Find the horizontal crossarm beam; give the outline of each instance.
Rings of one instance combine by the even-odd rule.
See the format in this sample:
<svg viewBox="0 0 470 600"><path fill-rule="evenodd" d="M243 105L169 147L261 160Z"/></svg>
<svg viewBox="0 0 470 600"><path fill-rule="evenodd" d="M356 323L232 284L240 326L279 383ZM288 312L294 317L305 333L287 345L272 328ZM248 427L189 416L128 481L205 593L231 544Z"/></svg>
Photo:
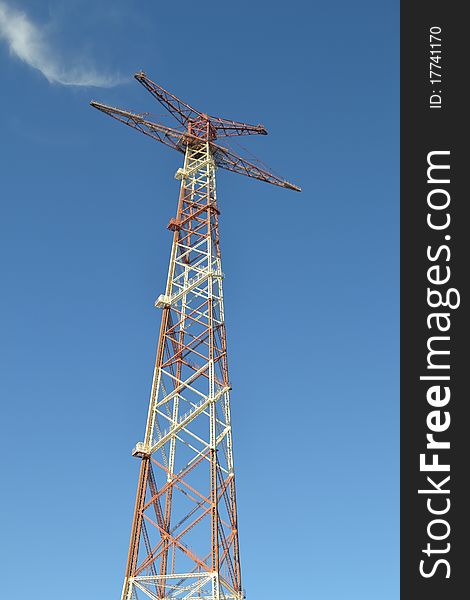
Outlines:
<svg viewBox="0 0 470 600"><path fill-rule="evenodd" d="M199 117L203 116L202 113L177 97L176 96L148 78L142 70L134 75L135 79L147 89L157 101L161 103L179 123L185 126L187 125L189 120L197 119Z"/></svg>
<svg viewBox="0 0 470 600"><path fill-rule="evenodd" d="M91 101L90 105L95 108L119 121L172 148L184 153L187 143L191 141L200 145L201 140L195 136L148 120L142 115L106 105L95 101Z"/></svg>
<svg viewBox="0 0 470 600"><path fill-rule="evenodd" d="M301 188L277 176L263 168L250 162L224 147L211 143L211 148L213 152L217 166L225 169L281 187L301 192Z"/></svg>
<svg viewBox="0 0 470 600"><path fill-rule="evenodd" d="M262 125L252 125L226 119L215 117L209 117L211 123L217 131L217 136L219 137L223 136L228 137L232 136L255 135L267 135L267 129Z"/></svg>

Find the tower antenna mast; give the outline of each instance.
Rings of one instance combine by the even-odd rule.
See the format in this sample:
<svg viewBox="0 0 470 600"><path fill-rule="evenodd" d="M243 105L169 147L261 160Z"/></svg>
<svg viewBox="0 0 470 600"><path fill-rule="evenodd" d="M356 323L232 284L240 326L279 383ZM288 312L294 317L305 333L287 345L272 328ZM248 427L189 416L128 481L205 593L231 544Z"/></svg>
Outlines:
<svg viewBox="0 0 470 600"><path fill-rule="evenodd" d="M174 233L165 292L157 298L156 306L162 310L161 323L144 440L136 444L133 453L141 462L126 570L121 600L242 600L244 596L241 580L230 408L230 395L222 283L223 278L218 228L219 210L216 199L215 170L219 167L285 188L300 191L299 187L275 175L264 167L239 156L216 141L220 137L267 134L262 125L250 125L201 113L139 72L134 77L171 113L180 128L171 128L148 120L142 115L94 102L92 106L127 125L184 154L184 164L175 175L181 182L176 217L171 219L168 228Z"/></svg>

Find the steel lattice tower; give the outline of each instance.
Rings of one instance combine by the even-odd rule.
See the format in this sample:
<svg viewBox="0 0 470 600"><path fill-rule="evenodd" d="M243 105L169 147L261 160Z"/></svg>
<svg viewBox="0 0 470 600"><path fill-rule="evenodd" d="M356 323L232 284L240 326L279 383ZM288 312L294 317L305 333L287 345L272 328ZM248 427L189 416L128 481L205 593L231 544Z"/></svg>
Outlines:
<svg viewBox="0 0 470 600"><path fill-rule="evenodd" d="M300 189L213 142L219 136L267 133L264 128L211 117L197 111L147 78L143 72L135 76L187 129L183 132L150 122L140 115L92 102L94 107L184 153L184 165L175 175L181 181L177 215L167 226L174 233L165 292L158 297L156 306L163 310L144 441L134 446L133 455L141 459L141 463L126 571L121 600L184 600L195 599L216 600L244 598L241 580L230 408L230 387L228 371L222 283L223 279L218 227L219 212L216 196L215 169L219 166L291 189Z"/></svg>

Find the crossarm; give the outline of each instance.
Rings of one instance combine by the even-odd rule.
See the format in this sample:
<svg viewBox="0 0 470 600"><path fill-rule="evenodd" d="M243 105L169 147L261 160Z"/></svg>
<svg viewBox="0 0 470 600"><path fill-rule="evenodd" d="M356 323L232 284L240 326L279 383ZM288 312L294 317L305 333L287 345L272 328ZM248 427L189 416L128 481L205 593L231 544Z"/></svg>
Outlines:
<svg viewBox="0 0 470 600"><path fill-rule="evenodd" d="M145 134L170 147L182 152L185 152L185 142L194 137L174 129L147 120L141 115L92 101L91 106L127 125ZM199 141L196 137L194 140Z"/></svg>
<svg viewBox="0 0 470 600"><path fill-rule="evenodd" d="M180 124L187 126L188 122L197 118L203 116L201 112L195 109L159 85L148 78L142 70L134 75L135 79L140 83L171 113Z"/></svg>
<svg viewBox="0 0 470 600"><path fill-rule="evenodd" d="M252 163L223 147L213 143L212 142L211 147L217 166L250 177L281 187L301 192L301 188L277 176L265 169Z"/></svg>
<svg viewBox="0 0 470 600"><path fill-rule="evenodd" d="M267 135L267 131L263 125L251 125L226 119L214 117L209 117L212 125L215 127L218 137L223 136L231 136L254 135L258 134L263 135Z"/></svg>

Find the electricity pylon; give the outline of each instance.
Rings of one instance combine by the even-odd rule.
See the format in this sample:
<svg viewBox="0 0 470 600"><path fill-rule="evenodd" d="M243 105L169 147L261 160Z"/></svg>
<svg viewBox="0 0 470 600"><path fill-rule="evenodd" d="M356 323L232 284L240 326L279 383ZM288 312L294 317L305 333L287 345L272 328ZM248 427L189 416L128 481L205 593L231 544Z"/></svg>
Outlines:
<svg viewBox="0 0 470 600"><path fill-rule="evenodd" d="M187 129L180 131L149 121L141 115L93 102L92 106L151 137L184 153L184 165L175 175L181 182L176 218L170 220L168 227L174 233L165 292L158 297L155 305L163 310L144 441L135 446L133 453L141 462L128 557L121 600L163 600L190 599L219 600L244 598L241 581L230 409L230 386L228 374L222 281L223 277L218 229L219 210L216 199L215 171L218 166L283 187L300 191L298 187L279 178L264 168L246 160L213 141L219 136L266 134L265 128L207 116L194 109L149 79L141 72L134 76Z"/></svg>

